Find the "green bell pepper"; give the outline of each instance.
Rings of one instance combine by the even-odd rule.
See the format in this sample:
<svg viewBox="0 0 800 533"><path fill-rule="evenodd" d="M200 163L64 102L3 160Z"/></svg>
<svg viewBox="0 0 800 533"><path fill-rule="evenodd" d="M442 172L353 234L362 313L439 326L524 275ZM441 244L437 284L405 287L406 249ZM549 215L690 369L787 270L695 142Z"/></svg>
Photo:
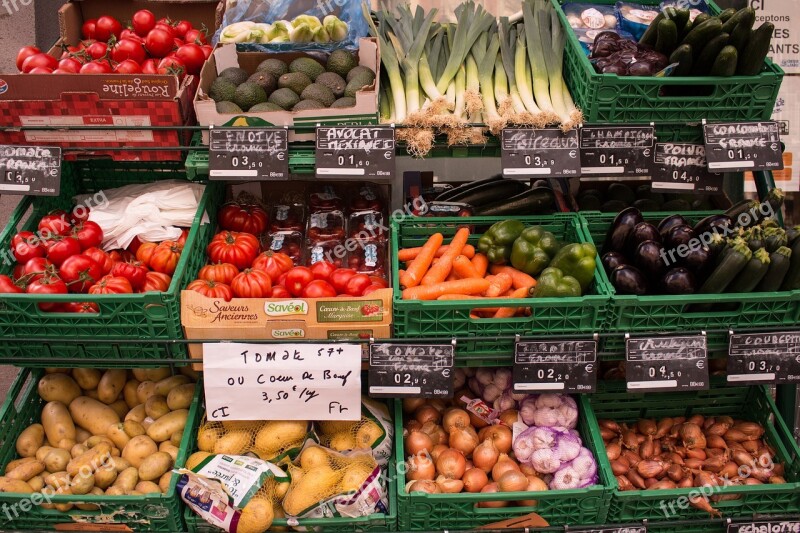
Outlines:
<svg viewBox="0 0 800 533"><path fill-rule="evenodd" d="M478 240L477 247L480 252L486 255L490 263L495 264L505 264L510 258L514 241L518 238L525 228L524 224L517 220L510 219L493 224Z"/></svg>
<svg viewBox="0 0 800 533"><path fill-rule="evenodd" d="M560 248L560 244L554 234L545 230L540 226L533 226L525 229L513 244L510 260L513 267L530 275L535 276L547 267Z"/></svg>
<svg viewBox="0 0 800 533"><path fill-rule="evenodd" d="M595 246L589 243L573 243L565 246L559 250L548 266L560 269L565 275L570 276L578 280L582 291L586 291L594 276L596 265L596 260L597 252Z"/></svg>
<svg viewBox="0 0 800 533"><path fill-rule="evenodd" d="M537 298L546 297L580 297L582 292L579 281L573 277L565 274L558 268L548 267L542 271L533 290L533 297Z"/></svg>

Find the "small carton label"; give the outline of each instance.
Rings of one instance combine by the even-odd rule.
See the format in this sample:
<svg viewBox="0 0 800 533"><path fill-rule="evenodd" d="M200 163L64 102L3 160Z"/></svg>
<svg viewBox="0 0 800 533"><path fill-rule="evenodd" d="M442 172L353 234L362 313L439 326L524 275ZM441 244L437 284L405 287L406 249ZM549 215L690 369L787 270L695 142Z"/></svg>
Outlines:
<svg viewBox="0 0 800 533"><path fill-rule="evenodd" d="M264 310L267 316L274 317L288 316L303 315L307 315L309 310L307 302L303 300L284 300L276 302L269 301L265 302Z"/></svg>
<svg viewBox="0 0 800 533"><path fill-rule="evenodd" d="M300 328L288 328L286 329L276 329L272 330L272 337L277 339L290 338L305 338L305 331Z"/></svg>
<svg viewBox="0 0 800 533"><path fill-rule="evenodd" d="M346 322L377 322L382 320L384 312L381 300L360 300L356 301L323 301L317 302L317 320L321 323Z"/></svg>

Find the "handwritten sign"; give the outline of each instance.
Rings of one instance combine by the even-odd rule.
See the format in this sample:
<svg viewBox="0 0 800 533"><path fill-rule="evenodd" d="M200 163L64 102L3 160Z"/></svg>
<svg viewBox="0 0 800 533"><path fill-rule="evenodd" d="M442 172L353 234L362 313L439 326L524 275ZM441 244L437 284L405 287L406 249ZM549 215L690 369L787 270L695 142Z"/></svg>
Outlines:
<svg viewBox="0 0 800 533"><path fill-rule="evenodd" d="M569 531L573 531L577 533L647 533L647 528L644 526L627 527L621 526L623 527L595 528L569 528Z"/></svg>
<svg viewBox="0 0 800 533"><path fill-rule="evenodd" d="M453 380L454 348L452 344L435 345L378 343L370 345L369 386L370 397L408 397L447 398L453 395Z"/></svg>
<svg viewBox="0 0 800 533"><path fill-rule="evenodd" d="M596 387L597 374L596 353L597 343L593 340L563 340L561 341L520 341L515 344L515 359L513 369L514 390L519 393L553 391L570 392L593 392Z"/></svg>
<svg viewBox="0 0 800 533"><path fill-rule="evenodd" d="M18 146L0 145L0 193L36 196L58 196L60 192L61 166L61 148L57 147L31 146Z"/></svg>
<svg viewBox="0 0 800 533"><path fill-rule="evenodd" d="M209 179L214 180L280 181L289 179L288 152L288 134L286 128L211 128L210 133L209 156Z"/></svg>
<svg viewBox="0 0 800 533"><path fill-rule="evenodd" d="M576 129L565 133L556 128L544 129L515 129L507 128L502 130L501 141L501 161L504 176L512 178L517 177L543 176L550 177L578 177L581 169L578 136Z"/></svg>
<svg viewBox="0 0 800 533"><path fill-rule="evenodd" d="M652 189L671 192L719 193L723 193L723 174L714 174L709 172L707 167L705 146L701 144L683 143L657 143L655 153L655 165L652 177Z"/></svg>
<svg viewBox="0 0 800 533"><path fill-rule="evenodd" d="M207 418L211 421L246 420L356 420L360 419L361 377L361 346L357 344L275 344L207 343L203 345L204 380Z"/></svg>
<svg viewBox="0 0 800 533"><path fill-rule="evenodd" d="M729 172L771 170L780 170L784 168L781 148L779 124L773 121L766 122L726 123L704 124L704 133L708 164L708 168L712 171Z"/></svg>
<svg viewBox="0 0 800 533"><path fill-rule="evenodd" d="M388 180L392 178L395 172L395 131L393 127L358 126L318 127L316 133L316 175L321 178L330 177L358 177L367 179Z"/></svg>
<svg viewBox="0 0 800 533"><path fill-rule="evenodd" d="M594 126L580 128L580 143L582 175L650 175L654 152L655 135L653 126Z"/></svg>
<svg viewBox="0 0 800 533"><path fill-rule="evenodd" d="M626 340L626 368L627 390L639 392L675 390L701 390L708 389L708 374L706 338L703 334L693 336L677 336L645 338L630 338Z"/></svg>
<svg viewBox="0 0 800 533"><path fill-rule="evenodd" d="M800 332L771 332L773 333L731 334L729 340L729 353L727 371L727 382L740 384L757 383L800 383Z"/></svg>
<svg viewBox="0 0 800 533"><path fill-rule="evenodd" d="M787 521L757 521L742 523L730 523L727 527L727 533L800 533L800 521L795 521L789 520Z"/></svg>

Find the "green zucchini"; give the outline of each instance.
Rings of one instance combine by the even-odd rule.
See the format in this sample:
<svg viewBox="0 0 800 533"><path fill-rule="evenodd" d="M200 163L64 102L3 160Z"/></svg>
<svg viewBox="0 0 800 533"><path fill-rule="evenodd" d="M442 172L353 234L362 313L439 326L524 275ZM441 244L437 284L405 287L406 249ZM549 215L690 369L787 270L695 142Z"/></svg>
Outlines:
<svg viewBox="0 0 800 533"><path fill-rule="evenodd" d="M764 277L769 269L770 261L770 254L763 248L757 250L753 253L751 258L735 279L729 286L727 292L744 293L748 293L754 290L755 288Z"/></svg>
<svg viewBox="0 0 800 533"><path fill-rule="evenodd" d="M764 229L763 228L764 246L767 251L771 253L781 247L786 246L788 241L786 231L781 228L775 227L769 227Z"/></svg>
<svg viewBox="0 0 800 533"><path fill-rule="evenodd" d="M691 74L693 65L693 56L692 47L689 45L679 45L669 57L669 62L678 64L673 72L672 76L687 76Z"/></svg>
<svg viewBox="0 0 800 533"><path fill-rule="evenodd" d="M712 17L707 13L699 13L695 18L693 22L693 24L698 25L710 19Z"/></svg>
<svg viewBox="0 0 800 533"><path fill-rule="evenodd" d="M698 53L706 43L718 35L722 33L722 22L716 18L710 18L710 19L698 25L694 24L691 31L686 36L680 44L690 44L693 50Z"/></svg>
<svg viewBox="0 0 800 533"><path fill-rule="evenodd" d="M711 252L713 257L717 257L725 248L726 244L726 239L720 234L714 231L711 236L711 240L708 247Z"/></svg>
<svg viewBox="0 0 800 533"><path fill-rule="evenodd" d="M730 34L734 29L742 20L746 20L750 18L755 19L755 10L751 7L746 7L739 10L725 22L721 30Z"/></svg>
<svg viewBox="0 0 800 533"><path fill-rule="evenodd" d="M717 57L724 47L728 44L729 34L723 33L708 41L703 48L693 66L693 75L702 76L708 75Z"/></svg>
<svg viewBox="0 0 800 533"><path fill-rule="evenodd" d="M668 56L674 51L678 43L678 31L675 21L668 19L664 19L659 22L657 32L657 38L655 46L655 50L658 52Z"/></svg>
<svg viewBox="0 0 800 533"><path fill-rule="evenodd" d="M779 188L773 188L768 192L763 205L755 201L757 207L753 213L752 224L759 224L769 218L775 218L781 211L785 197L785 193ZM760 210L765 206L769 208L769 212L765 214Z"/></svg>
<svg viewBox="0 0 800 533"><path fill-rule="evenodd" d="M452 197L462 194L474 188L480 187L487 183L497 183L501 181L510 181L505 179L502 175L495 175L488 178L463 184L443 192L438 195L434 200L437 201L451 201Z"/></svg>
<svg viewBox="0 0 800 533"><path fill-rule="evenodd" d="M739 22L731 33L730 44L736 48L738 53L744 53L750 37L755 19L756 18L747 16L745 17Z"/></svg>
<svg viewBox="0 0 800 533"><path fill-rule="evenodd" d="M800 234L800 225L797 225L786 229L787 241L787 246L791 245L797 238Z"/></svg>
<svg viewBox="0 0 800 533"><path fill-rule="evenodd" d="M677 29L682 29L690 19L690 10L686 8L676 8L671 6L664 9L666 16L675 23Z"/></svg>
<svg viewBox="0 0 800 533"><path fill-rule="evenodd" d="M763 231L760 226L755 226L750 228L748 233L745 239L747 240L748 246L753 252L757 251L765 246Z"/></svg>
<svg viewBox="0 0 800 533"><path fill-rule="evenodd" d="M713 76L729 77L734 75L736 71L738 59L738 53L737 48L731 45L727 45L721 51L714 62L710 71L710 75Z"/></svg>
<svg viewBox="0 0 800 533"><path fill-rule="evenodd" d="M505 199L521 193L528 189L527 185L523 182L517 180L505 179L504 180L487 182L458 193L449 197L448 202L463 202L475 207Z"/></svg>
<svg viewBox="0 0 800 533"><path fill-rule="evenodd" d="M661 12L655 17L639 40L639 44L646 44L651 46L655 45L657 37L657 28L659 23L666 18L665 12Z"/></svg>
<svg viewBox="0 0 800 533"><path fill-rule="evenodd" d="M767 218L766 218L760 222L760 226L765 230L768 228L778 228L782 229L778 223L775 219L776 218L769 217Z"/></svg>
<svg viewBox="0 0 800 533"><path fill-rule="evenodd" d="M737 66L737 75L752 76L759 74L764 65L764 61L769 51L771 39L774 31L774 25L769 22L765 22L751 34L746 48L739 58L739 63Z"/></svg>
<svg viewBox="0 0 800 533"><path fill-rule="evenodd" d="M800 239L795 239L791 246L791 260L789 269L781 285L781 291L800 289Z"/></svg>
<svg viewBox="0 0 800 533"><path fill-rule="evenodd" d="M792 250L785 246L781 246L770 254L770 264L767 272L758 285L755 290L759 292L774 292L779 290L784 279L789 269L791 262Z"/></svg>
<svg viewBox="0 0 800 533"><path fill-rule="evenodd" d="M528 190L515 196L482 206L474 210L476 216L490 216L523 215L539 213L553 208L555 201L555 196L551 188L545 187L536 187Z"/></svg>
<svg viewBox="0 0 800 533"><path fill-rule="evenodd" d="M731 218L735 226L740 226L738 219L741 215L747 213L749 218L753 209L757 211L760 204L755 200L742 200L726 210L724 214Z"/></svg>
<svg viewBox="0 0 800 533"><path fill-rule="evenodd" d="M716 15L723 23L724 23L728 21L737 11L735 8L729 8Z"/></svg>
<svg viewBox="0 0 800 533"><path fill-rule="evenodd" d="M731 248L724 256L702 286L699 293L712 293L716 294L721 293L733 282L736 277L745 267L752 257L752 252L747 246L741 243L736 243Z"/></svg>

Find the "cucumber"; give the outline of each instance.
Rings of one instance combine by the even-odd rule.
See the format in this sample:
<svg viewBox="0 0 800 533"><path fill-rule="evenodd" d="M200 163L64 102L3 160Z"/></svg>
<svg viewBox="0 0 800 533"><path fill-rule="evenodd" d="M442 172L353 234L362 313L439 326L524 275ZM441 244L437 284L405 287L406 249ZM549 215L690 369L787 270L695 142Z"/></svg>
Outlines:
<svg viewBox="0 0 800 533"><path fill-rule="evenodd" d="M723 23L724 23L728 21L737 11L735 8L729 8L716 15Z"/></svg>
<svg viewBox="0 0 800 533"><path fill-rule="evenodd" d="M461 202L466 203L475 207L495 202L502 199L506 199L523 192L528 189L524 182L509 179L505 179L501 181L486 182L451 196L447 201L454 202Z"/></svg>
<svg viewBox="0 0 800 533"><path fill-rule="evenodd" d="M700 289L699 293L710 293L717 294L721 293L733 282L736 277L745 267L753 256L751 250L741 243L735 243L724 255L719 263Z"/></svg>
<svg viewBox="0 0 800 533"><path fill-rule="evenodd" d="M692 73L697 76L701 76L708 75L717 57L724 47L728 44L729 34L722 33L709 41L703 48L697 59L694 63Z"/></svg>
<svg viewBox="0 0 800 533"><path fill-rule="evenodd" d="M694 19L693 23L694 25L698 25L710 19L711 17L709 14L705 13L701 13Z"/></svg>
<svg viewBox="0 0 800 533"><path fill-rule="evenodd" d="M661 12L655 17L639 40L639 44L646 44L654 47L657 37L657 28L659 23L666 18L665 12Z"/></svg>
<svg viewBox="0 0 800 533"><path fill-rule="evenodd" d="M771 210L771 216L768 212L766 215L761 212L761 205L756 202L758 206L753 215L753 224L759 224L767 218L774 218L781 210L785 197L785 193L779 188L773 188L767 194L764 205L768 206Z"/></svg>
<svg viewBox="0 0 800 533"><path fill-rule="evenodd" d="M443 192L434 199L436 201L451 201L452 197L463 193L476 187L479 187L486 183L490 183L502 181L505 181L502 175L494 175L494 176L480 180L466 183Z"/></svg>
<svg viewBox="0 0 800 533"><path fill-rule="evenodd" d="M698 25L694 24L692 29L684 39L681 44L687 44L691 45L696 54L706 43L718 35L722 33L722 22L716 18L712 18Z"/></svg>
<svg viewBox="0 0 800 533"><path fill-rule="evenodd" d="M736 72L737 75L753 76L759 74L764 64L764 61L769 51L770 44L774 29L774 25L769 22L765 22L754 31L752 33L746 48L742 54L740 54Z"/></svg>
<svg viewBox="0 0 800 533"><path fill-rule="evenodd" d="M727 292L744 293L748 293L752 291L764 277L769 269L770 261L770 255L765 249L761 248L754 252L751 258L735 279L729 286Z"/></svg>
<svg viewBox="0 0 800 533"><path fill-rule="evenodd" d="M724 214L731 218L735 226L741 226L738 219L741 215L746 214L751 218L752 210L758 211L758 208L760 204L757 200L742 200L726 210Z"/></svg>
<svg viewBox="0 0 800 533"><path fill-rule="evenodd" d="M738 51L733 45L727 45L721 51L714 62L710 71L710 75L713 76L729 77L734 75L736 71L738 59Z"/></svg>
<svg viewBox="0 0 800 533"><path fill-rule="evenodd" d="M763 230L764 241L764 245L767 251L771 253L779 248L787 245L788 241L787 234L784 229L775 227L770 227Z"/></svg>
<svg viewBox="0 0 800 533"><path fill-rule="evenodd" d="M690 14L689 9L683 8L676 8L671 6L664 9L666 16L671 20L675 22L676 28L681 29L685 27L687 22L689 22Z"/></svg>
<svg viewBox="0 0 800 533"><path fill-rule="evenodd" d="M800 289L800 239L795 239L791 246L791 259L790 266L782 283L780 289L782 291Z"/></svg>
<svg viewBox="0 0 800 533"><path fill-rule="evenodd" d="M683 41L693 28L693 21L689 20L683 27L680 31L680 41L683 42Z"/></svg>
<svg viewBox="0 0 800 533"><path fill-rule="evenodd" d="M676 48L669 58L669 63L678 63L678 65L673 72L672 76L687 76L692 73L693 63L693 54L691 45L682 44Z"/></svg>
<svg viewBox="0 0 800 533"><path fill-rule="evenodd" d="M674 51L678 43L678 30L675 22L669 19L665 19L659 22L657 32L657 38L655 46L656 51L668 56Z"/></svg>
<svg viewBox="0 0 800 533"><path fill-rule="evenodd" d="M791 258L792 252L790 248L783 246L770 253L770 263L769 268L766 274L758 285L755 290L759 292L771 292L778 291L789 269L791 262Z"/></svg>
<svg viewBox="0 0 800 533"><path fill-rule="evenodd" d="M555 202L555 196L551 188L543 187L536 187L528 190L515 196L482 206L475 210L475 216L482 216L528 215L544 211L552 208Z"/></svg>
<svg viewBox="0 0 800 533"><path fill-rule="evenodd" d="M752 17L753 20L755 20L755 10L751 7L747 7L739 10L724 23L722 30L723 31L730 34L739 23L743 20Z"/></svg>
<svg viewBox="0 0 800 533"><path fill-rule="evenodd" d="M749 41L753 25L755 21L754 17L746 16L739 22L731 33L730 44L736 47L738 53L743 53Z"/></svg>

